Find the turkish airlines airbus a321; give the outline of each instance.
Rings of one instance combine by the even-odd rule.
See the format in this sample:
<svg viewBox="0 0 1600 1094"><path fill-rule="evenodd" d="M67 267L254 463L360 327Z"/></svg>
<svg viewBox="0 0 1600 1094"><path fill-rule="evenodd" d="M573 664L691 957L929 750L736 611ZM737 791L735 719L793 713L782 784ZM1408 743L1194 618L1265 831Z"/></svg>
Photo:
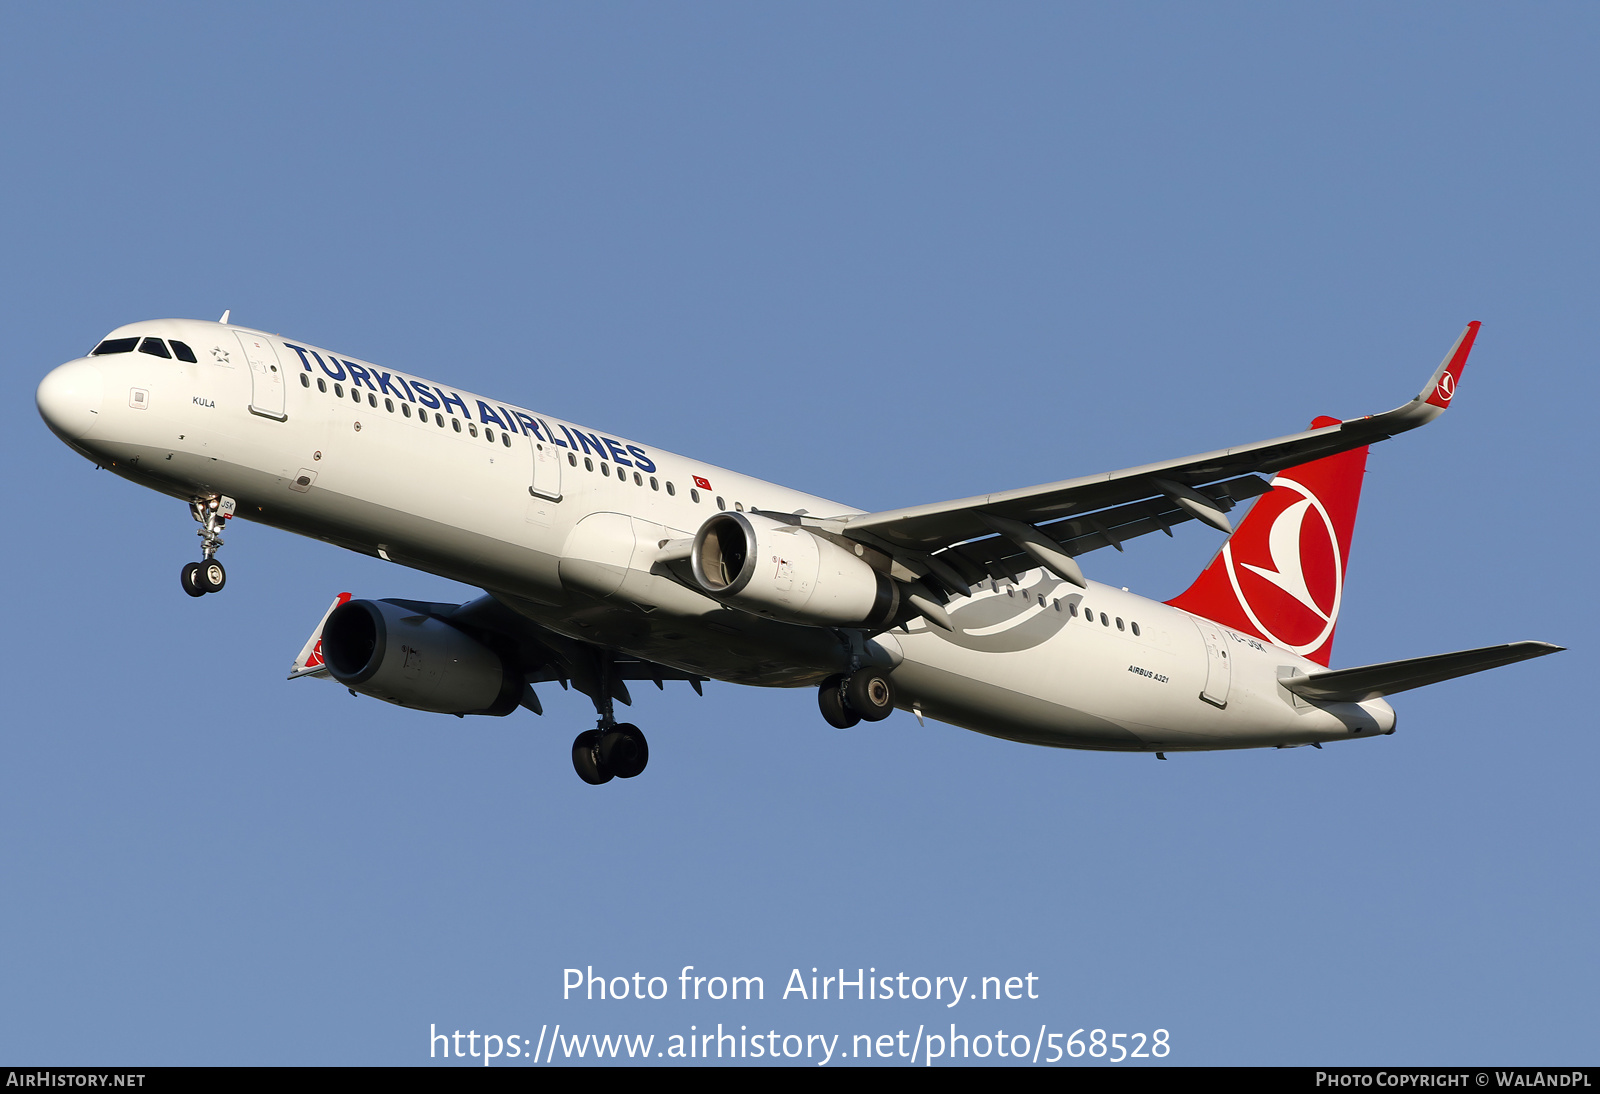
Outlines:
<svg viewBox="0 0 1600 1094"><path fill-rule="evenodd" d="M156 320L116 328L86 356L55 367L37 387L37 407L50 428L77 453L125 478L186 502L199 524L203 558L182 567L182 589L193 597L222 590L221 532L231 517L264 523L483 588L487 595L463 604L337 598L294 663L290 677L319 676L399 706L460 716L542 712L534 684L569 683L595 702L599 726L578 735L571 752L577 773L590 784L639 775L649 756L643 732L614 718L614 702L631 703L629 683L718 680L769 687L817 687L822 717L838 728L885 718L896 708L1001 738L1057 747L1145 753L1307 745L1393 733L1395 715L1383 696L1560 650L1530 641L1353 668L1329 669L1368 445L1434 420L1449 407L1480 324L1470 323L1416 399L1386 413L1343 421L1320 417L1303 433L1184 458L976 497L871 513L265 332L223 321ZM1230 536L1189 590L1163 604L1085 579L1077 556L1195 519ZM1249 498L1260 498L1235 532L1226 513Z"/></svg>

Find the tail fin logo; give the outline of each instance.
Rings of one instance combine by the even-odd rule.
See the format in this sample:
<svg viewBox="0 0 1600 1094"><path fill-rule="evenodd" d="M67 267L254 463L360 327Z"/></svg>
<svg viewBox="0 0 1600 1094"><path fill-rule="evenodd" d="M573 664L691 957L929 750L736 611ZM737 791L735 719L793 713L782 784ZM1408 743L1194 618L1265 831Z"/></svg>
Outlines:
<svg viewBox="0 0 1600 1094"><path fill-rule="evenodd" d="M1340 546L1335 524L1325 505L1310 489L1295 480L1280 476L1273 481L1274 489L1256 504L1279 507L1264 536L1233 536L1222 550L1222 560L1237 601L1259 636L1303 656L1319 649L1332 635L1339 613L1344 578Z"/></svg>
<svg viewBox="0 0 1600 1094"><path fill-rule="evenodd" d="M1446 371L1441 375L1436 387L1436 397L1439 403L1448 404L1453 397L1456 381L1450 372Z"/></svg>

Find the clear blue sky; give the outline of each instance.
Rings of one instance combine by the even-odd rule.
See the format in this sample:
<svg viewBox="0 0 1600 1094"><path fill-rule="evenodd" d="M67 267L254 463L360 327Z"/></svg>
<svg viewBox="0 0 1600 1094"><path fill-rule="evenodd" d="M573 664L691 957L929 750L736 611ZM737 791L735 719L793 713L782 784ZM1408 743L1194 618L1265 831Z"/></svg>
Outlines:
<svg viewBox="0 0 1600 1094"><path fill-rule="evenodd" d="M1174 1063L1595 1063L1597 730L1592 693L1600 13L1591 5L10 4L0 16L0 307L6 318L5 716L0 734L0 1063L426 1063L429 1030L682 1033L723 1023L788 1033L888 1033L957 1022L960 1031L1170 1030ZM184 506L96 471L49 435L32 406L38 378L120 323L172 315L214 319L227 307L238 321L486 392L871 509L920 503L1183 455L1394 406L1412 395L1469 319L1485 325L1451 414L1373 451L1334 662L1344 666L1532 637L1572 652L1398 697L1395 737L1316 749L1154 758L1033 749L897 716L843 733L824 725L810 691L639 689L630 716L651 735L651 770L628 785L583 786L567 758L588 703L546 687L546 715L457 721L282 677L332 593L466 600L473 590L254 525L229 530L227 592L192 602L176 579L197 543ZM776 999L792 967L969 976L1037 974L1038 1001L813 1005ZM761 1004L562 1002L561 969L592 965L606 973L763 975ZM1219 545L1207 528L1082 558L1091 578L1173 596Z"/></svg>

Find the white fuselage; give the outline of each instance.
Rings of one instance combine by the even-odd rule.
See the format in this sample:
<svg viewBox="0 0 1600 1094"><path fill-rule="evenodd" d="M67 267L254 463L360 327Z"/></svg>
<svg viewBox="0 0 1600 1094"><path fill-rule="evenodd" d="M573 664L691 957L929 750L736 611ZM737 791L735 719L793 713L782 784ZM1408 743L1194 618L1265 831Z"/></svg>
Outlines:
<svg viewBox="0 0 1600 1094"><path fill-rule="evenodd" d="M53 429L84 456L122 476L181 499L223 494L238 500L238 515L487 589L520 614L559 634L718 679L767 686L806 686L847 668L852 653L846 632L784 623L730 608L686 585L655 555L662 542L690 537L720 507L830 517L860 512L834 502L264 332L198 321L159 320L121 327L107 338L150 336L180 340L194 349L197 364L133 351L69 361L41 386L40 407ZM1129 751L1164 751L1298 745L1392 731L1394 714L1385 702L1311 704L1279 686L1280 675L1322 669L1293 653L1144 597L1091 582L1082 590L1040 570L983 586L949 604L954 633L917 621L877 636L854 651L867 662L893 668L901 708L987 734L1052 746Z"/></svg>

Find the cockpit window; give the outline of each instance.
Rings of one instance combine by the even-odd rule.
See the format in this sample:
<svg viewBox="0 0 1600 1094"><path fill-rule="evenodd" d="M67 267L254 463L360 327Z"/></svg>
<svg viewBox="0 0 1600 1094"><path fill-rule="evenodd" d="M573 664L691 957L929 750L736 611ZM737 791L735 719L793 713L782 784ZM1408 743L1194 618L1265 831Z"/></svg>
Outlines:
<svg viewBox="0 0 1600 1094"><path fill-rule="evenodd" d="M143 340L139 347L139 352L164 358L171 359L171 355L163 341L158 338L148 337Z"/></svg>
<svg viewBox="0 0 1600 1094"><path fill-rule="evenodd" d="M175 356L178 360L190 363L198 363L197 359L192 350L186 343L176 340L170 340L170 346Z"/></svg>
<svg viewBox="0 0 1600 1094"><path fill-rule="evenodd" d="M116 354L132 352L140 339L136 338L129 338L108 339L103 341L92 351L91 356L99 355Z"/></svg>

